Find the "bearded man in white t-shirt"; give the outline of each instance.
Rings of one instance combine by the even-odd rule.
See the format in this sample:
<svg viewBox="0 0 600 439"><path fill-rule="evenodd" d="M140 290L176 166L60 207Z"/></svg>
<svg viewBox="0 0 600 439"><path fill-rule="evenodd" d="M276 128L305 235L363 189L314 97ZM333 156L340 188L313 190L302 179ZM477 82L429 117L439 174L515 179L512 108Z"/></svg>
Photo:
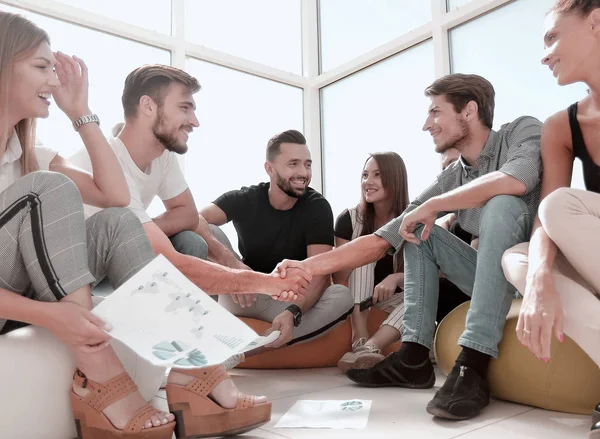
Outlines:
<svg viewBox="0 0 600 439"><path fill-rule="evenodd" d="M309 273L297 272L291 280L281 278L275 274L266 274L232 269L206 261L208 245L196 232L199 226L199 215L193 197L178 163L177 155L186 153L188 149L187 143L190 133L200 125L195 114L196 106L193 96L201 87L196 79L180 69L162 65L145 65L131 72L126 79L122 99L125 121L124 125L117 127L109 142L121 164L129 187L132 203L128 206L140 219L156 253L162 254L193 282L209 294L260 293L277 296L283 291L292 291L299 296L304 295L310 278ZM167 210L153 219L148 215L147 209L155 196L159 196ZM90 158L83 150L72 159L78 166L91 171ZM98 209L87 206L85 214L92 215Z"/></svg>

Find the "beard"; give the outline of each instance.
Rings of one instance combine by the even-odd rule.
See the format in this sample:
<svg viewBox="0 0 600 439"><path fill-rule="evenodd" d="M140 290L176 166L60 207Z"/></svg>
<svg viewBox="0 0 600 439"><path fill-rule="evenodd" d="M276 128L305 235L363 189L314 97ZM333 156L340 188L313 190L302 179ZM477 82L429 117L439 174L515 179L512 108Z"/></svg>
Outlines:
<svg viewBox="0 0 600 439"><path fill-rule="evenodd" d="M182 142L177 139L177 135L180 130L186 127L186 125L182 125L175 130L168 131L165 125L164 115L162 109L159 108L157 118L152 128L153 135L167 150L179 154L185 154L188 150L187 142Z"/></svg>
<svg viewBox="0 0 600 439"><path fill-rule="evenodd" d="M291 179L283 179L280 174L276 172L276 185L285 193L289 196L295 198L300 198L306 191L307 185L302 189L294 189L291 184Z"/></svg>
<svg viewBox="0 0 600 439"><path fill-rule="evenodd" d="M459 127L459 132L455 135L442 144L436 145L435 152L439 153L443 153L450 149L454 148L460 151L463 149L464 145L468 143L471 137L471 133L468 126L467 122L461 119L457 119L457 123Z"/></svg>

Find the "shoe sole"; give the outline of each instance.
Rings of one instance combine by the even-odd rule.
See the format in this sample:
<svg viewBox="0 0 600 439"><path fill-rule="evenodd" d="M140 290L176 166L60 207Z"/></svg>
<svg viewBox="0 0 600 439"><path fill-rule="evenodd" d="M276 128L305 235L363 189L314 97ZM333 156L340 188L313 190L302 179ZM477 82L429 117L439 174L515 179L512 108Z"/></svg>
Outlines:
<svg viewBox="0 0 600 439"><path fill-rule="evenodd" d="M396 382L379 384L367 383L360 383L353 381L350 377L349 379L362 387L375 388L392 387L396 387L414 389L428 389L433 387L435 383L436 379L435 372L433 371L428 381L424 383L418 384L406 383L402 383Z"/></svg>
<svg viewBox="0 0 600 439"><path fill-rule="evenodd" d="M432 406L428 404L426 408L427 412L435 417L443 419L458 421L471 419L479 415L487 405L480 410L480 412L470 416L461 416L455 415L440 407Z"/></svg>
<svg viewBox="0 0 600 439"><path fill-rule="evenodd" d="M336 366L344 373L351 369L368 369L374 366L383 360L385 357L375 354L363 354L357 358L354 362L340 360Z"/></svg>

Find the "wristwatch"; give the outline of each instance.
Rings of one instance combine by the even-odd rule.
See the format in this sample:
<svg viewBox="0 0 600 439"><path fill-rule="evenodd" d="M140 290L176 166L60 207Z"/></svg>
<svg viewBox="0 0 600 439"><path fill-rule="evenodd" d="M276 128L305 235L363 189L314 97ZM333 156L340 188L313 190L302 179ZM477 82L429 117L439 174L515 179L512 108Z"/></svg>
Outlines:
<svg viewBox="0 0 600 439"><path fill-rule="evenodd" d="M295 304L291 304L293 305L289 305L286 309L286 311L288 311L293 315L294 327L298 327L301 323L302 317L302 312L301 308L297 305Z"/></svg>
<svg viewBox="0 0 600 439"><path fill-rule="evenodd" d="M77 131L84 125L90 123L96 123L100 125L99 117L95 114L89 114L80 117L73 122L73 128Z"/></svg>

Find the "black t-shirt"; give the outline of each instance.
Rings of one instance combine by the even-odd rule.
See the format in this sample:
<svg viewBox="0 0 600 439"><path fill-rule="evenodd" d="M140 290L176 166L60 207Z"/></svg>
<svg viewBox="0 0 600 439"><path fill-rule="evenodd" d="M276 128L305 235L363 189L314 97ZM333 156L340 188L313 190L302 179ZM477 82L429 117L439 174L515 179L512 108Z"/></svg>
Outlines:
<svg viewBox="0 0 600 439"><path fill-rule="evenodd" d="M346 208L337 218L335 226L335 235L336 237L350 241L353 233L351 217L349 212ZM389 275L394 273L394 261L393 256L388 254L377 262L374 269L374 285L377 285Z"/></svg>
<svg viewBox="0 0 600 439"><path fill-rule="evenodd" d="M270 183L260 183L260 184L225 193L214 202L226 215L228 221L232 221L238 234L239 250L245 264L254 270L265 273L271 273L278 263L284 259L303 260L307 258L307 245L334 245L333 216L329 202L320 194L310 187L297 201L290 210L277 210L271 206L268 195Z"/></svg>

